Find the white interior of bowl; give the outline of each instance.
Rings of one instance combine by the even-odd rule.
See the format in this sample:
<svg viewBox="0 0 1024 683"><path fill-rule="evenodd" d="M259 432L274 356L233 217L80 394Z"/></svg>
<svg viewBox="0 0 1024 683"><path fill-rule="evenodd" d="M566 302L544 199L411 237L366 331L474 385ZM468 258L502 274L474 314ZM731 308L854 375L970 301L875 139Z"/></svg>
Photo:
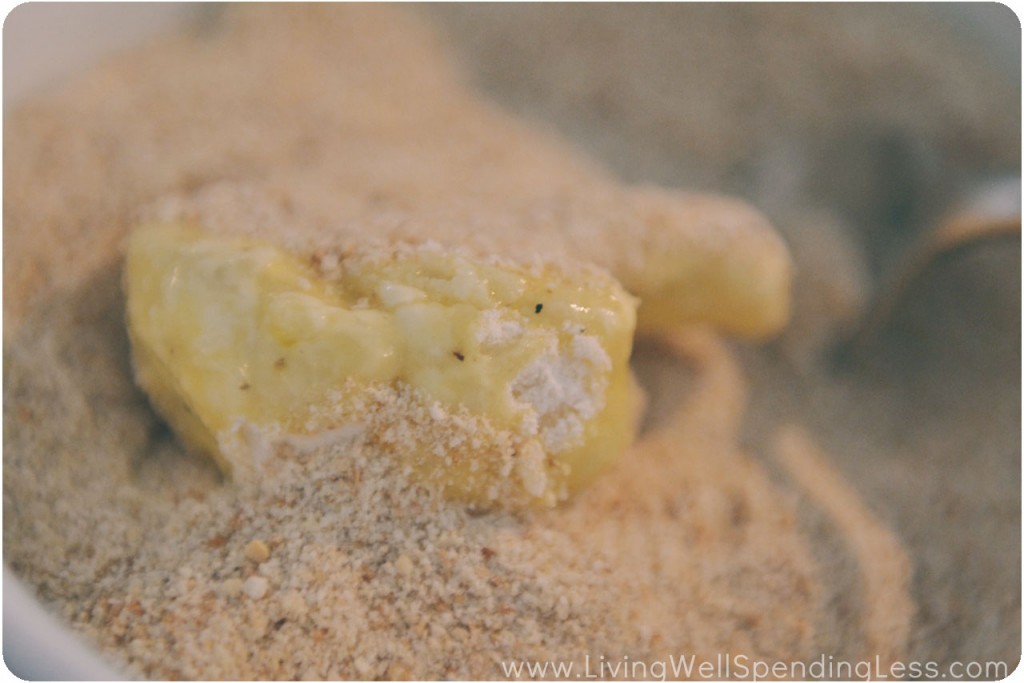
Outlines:
<svg viewBox="0 0 1024 683"><path fill-rule="evenodd" d="M165 29L196 18L203 9L193 4L151 3L32 3L16 6L5 19L3 34L3 90L5 110L114 52L126 49ZM3 657L9 669L22 679L96 680L120 678L116 670L42 607L25 585L5 567L3 574ZM952 5L938 12L961 28L964 39L984 45L993 58L995 67L1020 74L1020 25L1010 8L994 3L990 5Z"/></svg>

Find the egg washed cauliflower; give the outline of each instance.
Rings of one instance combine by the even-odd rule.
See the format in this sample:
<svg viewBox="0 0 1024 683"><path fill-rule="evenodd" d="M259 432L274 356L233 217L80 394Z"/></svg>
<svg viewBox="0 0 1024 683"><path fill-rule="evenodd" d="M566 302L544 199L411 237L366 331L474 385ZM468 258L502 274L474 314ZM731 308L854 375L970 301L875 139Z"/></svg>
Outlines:
<svg viewBox="0 0 1024 683"><path fill-rule="evenodd" d="M315 445L367 422L375 406L366 397L397 388L432 421L449 425L446 431L415 423L391 450L419 478L440 483L448 497L481 505L551 505L579 489L619 455L633 439L638 398L628 368L638 302L611 277L596 268L575 279L550 266L530 268L478 259L434 245L407 246L333 257L329 274L306 258L250 238L215 236L196 226L173 223L141 227L129 239L125 269L128 323L137 380L185 444L212 457L232 476L258 475L280 445Z"/></svg>

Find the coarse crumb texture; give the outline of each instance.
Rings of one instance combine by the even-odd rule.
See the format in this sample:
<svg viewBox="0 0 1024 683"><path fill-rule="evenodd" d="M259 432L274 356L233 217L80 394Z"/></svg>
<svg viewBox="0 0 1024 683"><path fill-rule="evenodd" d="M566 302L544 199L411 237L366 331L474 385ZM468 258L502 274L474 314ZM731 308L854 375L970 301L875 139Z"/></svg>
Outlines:
<svg viewBox="0 0 1024 683"><path fill-rule="evenodd" d="M733 442L744 399L742 377L722 344L710 336L680 347L680 364L697 377L686 403L606 477L567 508L536 515L473 514L405 481L371 441L355 441L344 447L297 450L280 462L278 476L254 484L224 485L212 464L183 453L148 410L130 380L116 279L108 275L29 320L6 356L5 550L8 561L73 623L137 676L197 678L502 677L501 662L516 659L578 659L587 653L619 653L648 658L683 651L709 658L726 648L765 658L800 658L810 655L821 596L815 564L795 522L794 505Z"/></svg>
<svg viewBox="0 0 1024 683"><path fill-rule="evenodd" d="M772 238L755 212L729 199L626 187L555 139L509 117L466 90L448 65L438 38L413 15L381 7L233 7L201 30L168 37L13 112L5 120L4 559L51 605L130 674L158 678L506 678L501 661L598 658L650 661L669 654L742 654L771 661L807 660L824 652L897 661L906 655L915 600L934 600L910 585L911 568L902 545L860 500L802 429L776 427L810 404L842 415L871 392L834 391L822 383L795 386L786 364L769 355L754 357L756 420L743 429L747 382L732 350L713 335L693 331L642 344L633 360L650 397L642 438L607 475L563 509L525 514L472 514L405 480L381 455L380 436L291 451L274 478L227 486L211 463L182 452L132 383L119 282L118 247L129 228L145 217L190 216L223 233L271 236L298 251L321 253L328 270L336 247L370 236L444 240L519 261L594 262L631 288L642 287L650 255L693 239L702 252L769 254ZM748 148L712 115L691 130L705 147L679 144L728 161ZM838 294L844 311L856 307L864 272L836 255L847 249L841 225L823 263L843 263ZM863 438L872 425L855 424L828 444L859 444L866 464L885 440ZM824 319L786 352L803 359L834 331ZM766 172L760 195L784 200L794 194L784 181ZM713 97L688 97L700 114ZM785 11L778 22L799 28L799 20Z"/></svg>
<svg viewBox="0 0 1024 683"><path fill-rule="evenodd" d="M464 92L446 66L432 35L405 15L381 8L247 8L227 13L215 35L180 35L113 63L13 115L8 155L7 253L20 253L7 276L10 318L33 311L5 350L5 558L64 616L136 676L202 678L503 677L502 660L579 659L589 653L640 657L682 650L709 657L729 646L772 659L809 656L821 601L817 575L791 506L734 443L735 429L700 420L631 450L614 470L566 509L517 517L496 512L475 516L406 481L384 454L417 410L401 393L377 396L380 420L357 438L293 449L274 477L226 485L210 464L183 453L131 383L117 278L117 244L132 223L156 215L197 219L211 230L269 238L297 252L316 253L325 272L345 240L385 236L458 242L481 253L573 267L569 252L627 274L646 262L644 234L657 239L629 192L554 139L532 131ZM758 218L738 203L721 200L730 211L710 211L709 221L736 216L737 229L710 235L725 249ZM388 59L360 59L381 44L388 45ZM726 392L727 414L738 410L743 397ZM700 197L696 211L720 200ZM575 232L575 247L556 228ZM31 301L10 295L36 290ZM732 363L720 348L717 364Z"/></svg>

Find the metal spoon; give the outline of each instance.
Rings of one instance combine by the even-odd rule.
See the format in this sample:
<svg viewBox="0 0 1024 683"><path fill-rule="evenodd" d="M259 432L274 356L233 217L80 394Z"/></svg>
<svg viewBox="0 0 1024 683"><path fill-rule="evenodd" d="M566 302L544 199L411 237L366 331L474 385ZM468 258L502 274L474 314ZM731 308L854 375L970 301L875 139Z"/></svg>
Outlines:
<svg viewBox="0 0 1024 683"><path fill-rule="evenodd" d="M987 182L980 186L941 220L934 229L928 231L914 242L904 256L881 282L860 320L853 326L851 332L840 345L839 353L842 358L856 358L862 354L893 314L913 283L935 264L942 260L984 243L1021 238L1021 178L1014 177Z"/></svg>

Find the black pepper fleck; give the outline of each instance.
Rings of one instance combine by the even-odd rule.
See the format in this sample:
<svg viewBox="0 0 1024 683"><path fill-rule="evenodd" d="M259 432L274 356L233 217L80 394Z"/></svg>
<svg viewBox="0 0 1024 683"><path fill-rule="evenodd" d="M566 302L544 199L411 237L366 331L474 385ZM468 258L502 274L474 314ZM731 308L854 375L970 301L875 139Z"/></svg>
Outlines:
<svg viewBox="0 0 1024 683"><path fill-rule="evenodd" d="M461 361L459 362L464 361L465 357L462 353L458 351L454 351L453 353L454 357Z"/></svg>
<svg viewBox="0 0 1024 683"><path fill-rule="evenodd" d="M535 313L538 314L542 311L543 307L543 303L537 303L535 306Z"/></svg>

